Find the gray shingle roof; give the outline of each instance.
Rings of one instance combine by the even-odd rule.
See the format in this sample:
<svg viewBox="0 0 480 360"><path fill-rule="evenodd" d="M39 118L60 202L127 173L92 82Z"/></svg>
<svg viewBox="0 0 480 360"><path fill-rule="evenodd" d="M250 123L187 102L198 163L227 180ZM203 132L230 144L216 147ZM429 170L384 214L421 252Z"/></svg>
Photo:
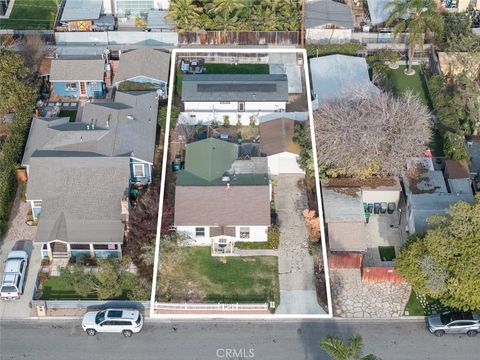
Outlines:
<svg viewBox="0 0 480 360"><path fill-rule="evenodd" d="M286 74L236 74L232 75L226 74L200 74L198 75L185 75L183 79L182 88L182 101L259 101L288 101L288 83Z"/></svg>
<svg viewBox="0 0 480 360"><path fill-rule="evenodd" d="M148 48L141 48L131 51L122 53L119 62L119 67L117 73L115 74L114 81L116 83L130 79L139 76L144 76L155 80L168 82L168 78L170 63L170 54L165 52Z"/></svg>
<svg viewBox="0 0 480 360"><path fill-rule="evenodd" d="M173 29L173 25L172 22L165 18L165 17L168 12L169 11L163 10L150 10L148 13L147 18L148 28L155 29Z"/></svg>
<svg viewBox="0 0 480 360"><path fill-rule="evenodd" d="M129 183L129 157L104 157L96 155L77 153L75 159L71 156L66 157L58 152L35 152L31 158L27 191L27 200L42 200L42 209L36 237L36 242L45 242L58 239L73 243L111 243L123 241L123 225L121 221L121 197L127 194Z"/></svg>
<svg viewBox="0 0 480 360"><path fill-rule="evenodd" d="M225 186L177 186L175 196L175 215L174 222L175 226L237 226L241 225L250 226L261 225L266 226L270 225L270 194L268 185L259 185L257 186L231 186L228 188Z"/></svg>
<svg viewBox="0 0 480 360"><path fill-rule="evenodd" d="M348 5L332 0L319 0L315 1L305 1L305 28L308 29L320 27L332 24L340 26L349 29L353 29L353 21L352 10Z"/></svg>
<svg viewBox="0 0 480 360"><path fill-rule="evenodd" d="M367 0L368 8L368 9L370 16L371 24L375 25L384 23L388 18L389 14L389 12L386 8L386 6L392 1L390 0Z"/></svg>
<svg viewBox="0 0 480 360"><path fill-rule="evenodd" d="M77 81L81 80L85 81L89 80L96 81L104 81L105 61L101 59L84 59L80 60L78 59L74 60L66 59L53 59L51 64L50 75L50 81Z"/></svg>
<svg viewBox="0 0 480 360"><path fill-rule="evenodd" d="M66 0L61 19L62 22L72 21L79 20L94 20L99 18L101 13L103 3L102 0Z"/></svg>
<svg viewBox="0 0 480 360"><path fill-rule="evenodd" d="M422 235L427 231L428 226L427 219L436 214L443 215L451 204L452 205L460 201L464 201L472 204L475 198L471 192L469 193L463 193L459 194L445 193L419 194L415 194L409 195L408 200L413 215L415 230L415 234Z"/></svg>
<svg viewBox="0 0 480 360"><path fill-rule="evenodd" d="M97 153L106 156L130 155L141 160L153 163L156 132L156 123L158 108L155 92L140 92L128 93L116 92L116 103L97 102L86 104L82 116L82 123L69 123L68 118L52 120L39 119L33 121L22 162L23 166L28 165L33 153L37 150L51 150L67 152L73 152L77 151Z"/></svg>

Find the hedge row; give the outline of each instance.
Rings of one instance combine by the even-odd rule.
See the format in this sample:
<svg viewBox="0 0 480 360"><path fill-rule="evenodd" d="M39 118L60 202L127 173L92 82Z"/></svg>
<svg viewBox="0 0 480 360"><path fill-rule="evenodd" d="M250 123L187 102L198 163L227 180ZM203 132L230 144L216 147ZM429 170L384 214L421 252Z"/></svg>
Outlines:
<svg viewBox="0 0 480 360"><path fill-rule="evenodd" d="M366 46L362 44L350 43L345 44L336 44L314 45L304 45L307 52L307 57L317 57L338 54L356 56L358 56L358 53Z"/></svg>
<svg viewBox="0 0 480 360"><path fill-rule="evenodd" d="M8 135L2 148L2 152L0 162L0 236L4 235L7 229L11 205L15 197L17 185L15 172L22 155L29 129L32 117L31 104L26 104L23 109L16 113L14 121L13 121Z"/></svg>
<svg viewBox="0 0 480 360"><path fill-rule="evenodd" d="M235 247L242 249L252 250L257 249L271 249L275 250L278 249L280 238L280 228L276 225L271 225L268 230L268 238L267 242L236 242Z"/></svg>

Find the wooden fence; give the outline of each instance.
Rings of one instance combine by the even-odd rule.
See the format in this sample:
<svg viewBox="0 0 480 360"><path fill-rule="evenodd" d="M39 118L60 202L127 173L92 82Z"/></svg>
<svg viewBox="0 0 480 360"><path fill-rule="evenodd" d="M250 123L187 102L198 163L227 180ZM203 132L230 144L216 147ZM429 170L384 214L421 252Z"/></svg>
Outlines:
<svg viewBox="0 0 480 360"><path fill-rule="evenodd" d="M179 45L267 45L290 46L296 46L300 44L300 32L296 31L229 31L225 32L221 31L204 31L198 32L188 31L179 33Z"/></svg>

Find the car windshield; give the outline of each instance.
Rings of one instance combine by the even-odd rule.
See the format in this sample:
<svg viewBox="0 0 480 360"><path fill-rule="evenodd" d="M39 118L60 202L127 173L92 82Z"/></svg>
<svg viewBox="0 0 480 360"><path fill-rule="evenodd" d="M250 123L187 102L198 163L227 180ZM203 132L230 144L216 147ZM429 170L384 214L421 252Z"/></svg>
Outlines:
<svg viewBox="0 0 480 360"><path fill-rule="evenodd" d="M95 318L95 323L98 324L104 321L106 312L105 310L98 312Z"/></svg>
<svg viewBox="0 0 480 360"><path fill-rule="evenodd" d="M137 319L136 320L136 324L139 325L140 325L141 321L141 315L139 312L139 315Z"/></svg>
<svg viewBox="0 0 480 360"><path fill-rule="evenodd" d="M12 292L16 292L18 290L13 286L4 286L1 288L1 292L8 293Z"/></svg>
<svg viewBox="0 0 480 360"><path fill-rule="evenodd" d="M443 325L444 323L444 325L448 324L452 321L451 314L449 313L444 313L440 315L440 318Z"/></svg>

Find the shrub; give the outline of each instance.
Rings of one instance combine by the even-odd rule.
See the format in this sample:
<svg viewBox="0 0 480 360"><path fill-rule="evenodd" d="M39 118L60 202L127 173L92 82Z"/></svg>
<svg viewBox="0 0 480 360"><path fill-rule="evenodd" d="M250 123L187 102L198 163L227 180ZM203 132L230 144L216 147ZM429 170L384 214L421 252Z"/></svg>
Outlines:
<svg viewBox="0 0 480 360"><path fill-rule="evenodd" d="M280 230L277 225L273 225L268 228L267 238L268 238L267 242L236 242L235 247L242 249L250 250L259 249L271 249L275 250L278 249L280 238Z"/></svg>
<svg viewBox="0 0 480 360"><path fill-rule="evenodd" d="M364 44L352 44L336 44L314 45L304 45L307 52L307 56L310 57L324 56L328 55L339 54L355 56L358 56L359 51L364 48Z"/></svg>
<svg viewBox="0 0 480 360"><path fill-rule="evenodd" d="M224 115L223 118L223 122L224 126L228 127L229 125L230 127L230 117L228 115Z"/></svg>
<svg viewBox="0 0 480 360"><path fill-rule="evenodd" d="M444 151L447 156L453 160L469 160L470 157L468 149L467 149L464 136L460 134L451 132L446 132L443 137L444 139Z"/></svg>

